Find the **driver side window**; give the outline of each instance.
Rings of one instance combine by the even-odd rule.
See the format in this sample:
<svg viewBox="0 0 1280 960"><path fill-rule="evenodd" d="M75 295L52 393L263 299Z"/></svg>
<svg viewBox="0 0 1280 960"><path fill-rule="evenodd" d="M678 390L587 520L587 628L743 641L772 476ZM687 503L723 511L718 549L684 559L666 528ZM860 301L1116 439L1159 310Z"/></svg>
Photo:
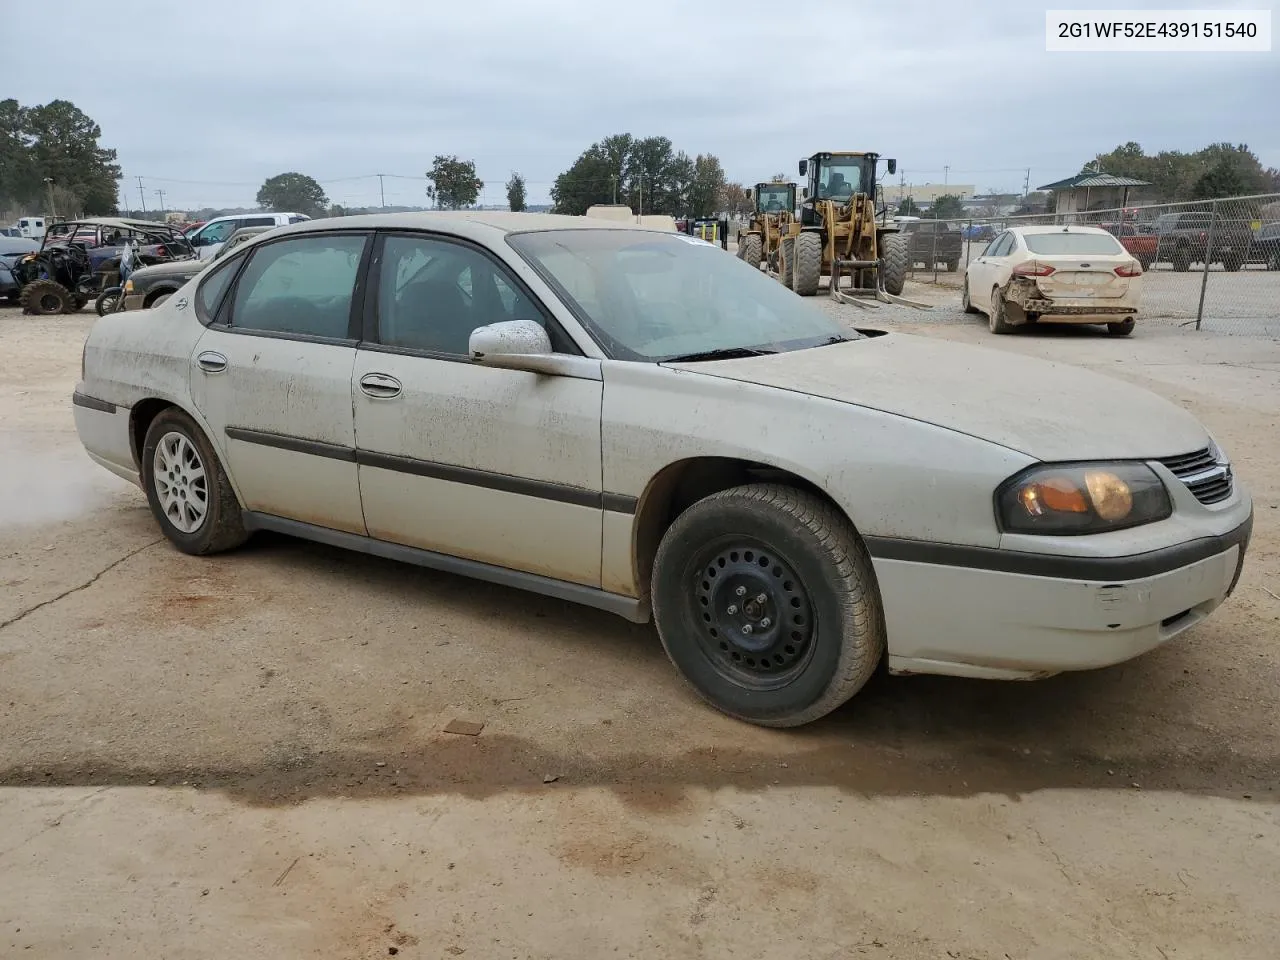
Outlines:
<svg viewBox="0 0 1280 960"><path fill-rule="evenodd" d="M511 320L532 320L547 328L555 349L562 350L562 336L501 265L471 246L430 237L392 235L385 238L378 271L377 316L378 341L385 345L461 357L467 356L470 334L478 327Z"/></svg>

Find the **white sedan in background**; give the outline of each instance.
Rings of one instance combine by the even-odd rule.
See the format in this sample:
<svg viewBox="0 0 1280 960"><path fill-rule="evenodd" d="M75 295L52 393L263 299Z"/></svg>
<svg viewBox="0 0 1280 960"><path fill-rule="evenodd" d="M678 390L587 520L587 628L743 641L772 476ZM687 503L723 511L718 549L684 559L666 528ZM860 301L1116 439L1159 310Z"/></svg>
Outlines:
<svg viewBox="0 0 1280 960"><path fill-rule="evenodd" d="M91 329L73 402L78 434L94 461L143 488L160 529L179 551L206 555L240 546L255 530L270 530L547 594L655 624L668 654L686 680L715 707L756 724L792 727L818 718L851 697L883 661L891 672L1020 679L1120 662L1162 644L1206 618L1236 586L1252 526L1252 502L1219 447L1187 411L1133 385L1072 367L923 337L847 328L747 263L689 236L586 218L481 211L323 219L269 231L214 263L158 308L105 315Z"/></svg>
<svg viewBox="0 0 1280 960"><path fill-rule="evenodd" d="M992 333L1010 333L1015 327L1041 320L1076 323L1106 324L1109 334L1126 337L1132 330L1141 299L1143 270L1139 262L1108 232L1099 228L1071 225L1013 227L997 235L982 254L967 267L961 300L967 313L987 313Z"/></svg>

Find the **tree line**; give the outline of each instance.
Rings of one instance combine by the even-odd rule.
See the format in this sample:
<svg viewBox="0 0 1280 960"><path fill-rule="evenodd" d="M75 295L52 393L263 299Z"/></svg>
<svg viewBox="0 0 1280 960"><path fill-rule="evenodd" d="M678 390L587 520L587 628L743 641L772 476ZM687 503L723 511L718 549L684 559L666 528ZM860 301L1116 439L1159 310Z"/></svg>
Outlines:
<svg viewBox="0 0 1280 960"><path fill-rule="evenodd" d="M50 201L60 214L105 215L117 210L117 187L121 174L116 151L100 147L101 127L69 101L56 99L44 105L24 106L13 98L0 100L0 210L14 208L28 212L49 211Z"/></svg>
<svg viewBox="0 0 1280 960"><path fill-rule="evenodd" d="M1246 144L1214 143L1191 153L1170 149L1148 155L1138 142L1130 141L1106 153L1096 155L1093 161L1085 166L1085 170L1141 179L1151 183L1151 199L1166 202L1190 201L1280 192L1280 169L1264 167L1255 153Z"/></svg>

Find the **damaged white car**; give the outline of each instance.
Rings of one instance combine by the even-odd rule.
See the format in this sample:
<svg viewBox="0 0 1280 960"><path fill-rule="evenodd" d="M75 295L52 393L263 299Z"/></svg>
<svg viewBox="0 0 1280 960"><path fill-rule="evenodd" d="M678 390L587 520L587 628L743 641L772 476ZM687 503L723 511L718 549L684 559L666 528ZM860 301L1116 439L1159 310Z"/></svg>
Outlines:
<svg viewBox="0 0 1280 960"><path fill-rule="evenodd" d="M1090 226L1056 226L1013 227L996 236L981 255L967 267L961 299L966 313L987 313L992 333L1011 333L1016 326L1040 321L1104 324L1111 335L1126 336L1132 331L1141 300L1143 270L1141 264L1108 231Z"/></svg>
<svg viewBox="0 0 1280 960"><path fill-rule="evenodd" d="M239 547L256 529L277 531L596 606L641 623L652 618L673 663L699 694L726 713L762 725L795 726L818 718L853 696L883 660L891 672L1024 679L1120 662L1155 647L1202 620L1230 594L1242 571L1253 507L1222 451L1189 413L1142 389L1078 369L909 335L849 330L754 268L690 237L580 218L470 212L352 217L289 226L246 244L153 310L106 315L90 331L73 406L79 436L93 460L142 487L162 532L182 551L202 555Z"/></svg>

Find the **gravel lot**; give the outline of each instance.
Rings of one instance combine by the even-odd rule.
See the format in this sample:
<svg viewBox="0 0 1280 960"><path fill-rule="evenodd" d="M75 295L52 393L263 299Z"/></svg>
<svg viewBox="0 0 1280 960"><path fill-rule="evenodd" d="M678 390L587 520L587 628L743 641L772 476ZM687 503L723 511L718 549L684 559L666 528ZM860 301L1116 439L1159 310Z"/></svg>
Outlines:
<svg viewBox="0 0 1280 960"><path fill-rule="evenodd" d="M1188 407L1226 444L1257 502L1256 534L1238 593L1220 612L1169 646L1122 667L1026 684L882 677L835 715L798 733L757 730L710 712L679 685L652 630L567 604L286 539L263 536L231 556L191 559L162 542L141 493L87 461L74 434L69 401L90 316L28 318L0 309L0 840L0 957L573 958L627 957L846 958L1267 958L1280 956L1280 713L1280 342L1143 325L1125 341L1071 327L997 338L957 309L861 311L818 301L851 324L886 326L1089 366L1147 386ZM477 737L442 732L454 718L484 723ZM912 293L944 300L955 292L913 285Z"/></svg>

